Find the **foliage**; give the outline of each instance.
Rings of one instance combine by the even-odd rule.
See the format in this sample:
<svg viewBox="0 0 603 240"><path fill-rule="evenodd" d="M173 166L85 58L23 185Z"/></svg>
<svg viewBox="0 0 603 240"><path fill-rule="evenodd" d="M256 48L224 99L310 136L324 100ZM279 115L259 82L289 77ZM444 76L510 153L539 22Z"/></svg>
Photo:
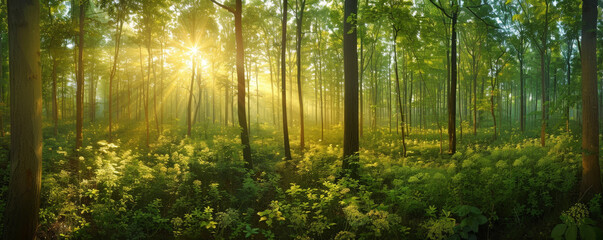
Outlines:
<svg viewBox="0 0 603 240"><path fill-rule="evenodd" d="M589 217L590 214L588 206L582 203L577 203L567 210L561 213L560 218L562 223L558 224L552 229L551 236L554 239L566 239L570 240L579 239L589 240L594 239L599 239L603 237L603 230L597 226L597 223ZM594 202L599 206L600 195L594 198L588 203Z"/></svg>
<svg viewBox="0 0 603 240"><path fill-rule="evenodd" d="M131 146L129 141L106 142L100 138L79 151L79 179L74 179L69 169L71 155L66 138L46 138L44 150L45 162L39 237L50 238L57 236L73 239L258 239L471 239L484 237L485 232L501 228L504 222L514 228L523 229L526 224L551 213L551 206L557 205L577 184L575 173L579 163L576 140L566 134L549 137L550 145L542 149L536 139L518 139L508 143L476 144L461 149L453 156L439 155L432 133L427 132L408 141L409 157L402 159L391 156L401 149L400 142L386 132L372 133L366 137L384 138L392 141L372 141L359 153L359 180L337 177L341 147L328 144L312 144L302 158L284 164L271 146L253 153L254 159L261 166L275 166L245 171L236 132L205 139L182 139L171 135L161 136L150 151ZM593 225L578 213L586 208L592 218L600 219L600 208L595 199L588 204L562 214L566 230L576 226L577 231ZM253 144L266 144L258 141Z"/></svg>

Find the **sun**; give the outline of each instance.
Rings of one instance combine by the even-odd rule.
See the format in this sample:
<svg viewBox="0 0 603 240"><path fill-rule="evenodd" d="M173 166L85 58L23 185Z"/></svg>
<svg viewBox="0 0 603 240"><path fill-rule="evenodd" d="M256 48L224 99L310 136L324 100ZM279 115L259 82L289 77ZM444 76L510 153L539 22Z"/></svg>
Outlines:
<svg viewBox="0 0 603 240"><path fill-rule="evenodd" d="M187 50L188 48L187 54L192 57L197 57L199 54L199 48L196 46L192 46L194 47L188 47Z"/></svg>

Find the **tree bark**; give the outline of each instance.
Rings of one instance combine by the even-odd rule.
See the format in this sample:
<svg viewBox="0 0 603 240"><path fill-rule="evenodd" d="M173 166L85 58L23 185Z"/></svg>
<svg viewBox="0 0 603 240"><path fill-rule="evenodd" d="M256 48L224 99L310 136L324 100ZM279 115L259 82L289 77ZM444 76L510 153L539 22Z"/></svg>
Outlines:
<svg viewBox="0 0 603 240"><path fill-rule="evenodd" d="M85 10L85 2L82 0L79 6L79 26L78 49L78 65L77 69L76 108L76 141L75 148L78 149L82 146L83 134L83 114L84 74L83 56L84 40L84 32Z"/></svg>
<svg viewBox="0 0 603 240"><path fill-rule="evenodd" d="M287 35L287 14L288 2L287 0L283 0L283 8L282 31L281 54L281 74L282 82L281 86L282 98L282 115L283 129L284 143L285 157L287 161L292 159L290 150L290 146L288 130L287 108L287 104L286 99L287 99L286 86L286 51L287 41L286 43Z"/></svg>
<svg viewBox="0 0 603 240"><path fill-rule="evenodd" d="M52 65L53 63L52 70L52 108L53 128L53 132L55 137L58 136L58 112L57 91L57 75L56 70L58 63L55 56L53 54L52 59ZM3 126L0 130L2 132L2 136L4 136ZM0 120L2 116L0 114ZM1 73L1 68L0 70L0 75ZM1 47L0 50L1 52Z"/></svg>
<svg viewBox="0 0 603 240"><path fill-rule="evenodd" d="M297 80L298 96L300 108L300 150L301 154L303 154L305 142L304 137L304 112L302 95L301 72L301 53L302 31L303 17L305 6L305 0L301 0L301 4L300 9L298 14L299 14L296 18L297 22L296 27L296 34L297 42L296 40L297 74Z"/></svg>
<svg viewBox="0 0 603 240"><path fill-rule="evenodd" d="M583 0L582 15L582 47L586 50L581 52L582 68L582 104L583 108L582 131L582 170L581 195L586 197L586 201L590 200L594 195L602 192L599 159L599 136L597 82L596 34L597 16L597 0Z"/></svg>
<svg viewBox="0 0 603 240"><path fill-rule="evenodd" d="M520 127L522 134L525 130L526 118L526 106L525 85L524 73L523 64L523 54L522 52L520 58L519 56L520 70L520 121Z"/></svg>
<svg viewBox="0 0 603 240"><path fill-rule="evenodd" d="M245 94L246 96L245 87L244 52L242 29L242 0L236 0L236 9L234 13L235 20L236 50L237 51L236 58L236 65L238 84L237 100L238 112L239 125L241 128L240 136L243 147L243 155L246 162L246 167L249 169L253 169L253 164L251 156L251 151L245 111Z"/></svg>
<svg viewBox="0 0 603 240"><path fill-rule="evenodd" d="M457 79L456 48L456 40L457 36L456 27L458 13L454 12L452 17L451 52L451 77L450 90L448 102L448 124L449 146L449 154L454 154L456 151L456 89Z"/></svg>
<svg viewBox="0 0 603 240"><path fill-rule="evenodd" d="M2 239L35 239L38 222L40 199L42 160L42 87L40 57L40 6L38 1L8 0L8 18L10 89L11 136L10 157L11 164L7 203L4 215L5 219Z"/></svg>
<svg viewBox="0 0 603 240"><path fill-rule="evenodd" d="M539 49L540 51L541 89L541 102L542 100L541 109L542 113L541 126L541 145L544 147L546 144L546 132L547 120L546 107L547 103L546 94L547 89L546 88L546 84L548 77L545 68L545 60L547 49L548 28L549 22L548 23L549 11L549 3L550 2L546 1L546 8L545 15L546 21L545 19L544 33L542 37L542 48Z"/></svg>
<svg viewBox="0 0 603 240"><path fill-rule="evenodd" d="M570 39L567 44L567 57L566 62L567 70L566 68L567 76L566 74L567 79L566 80L566 94L567 94L565 102L565 111L566 131L568 132L570 131L569 126L570 117L569 112L570 106L569 99L570 93L571 73L571 58L573 47L573 39L570 38Z"/></svg>
<svg viewBox="0 0 603 240"><path fill-rule="evenodd" d="M345 91L344 98L344 128L343 161L342 166L343 170L349 170L351 178L357 178L357 162L359 147L358 89L358 67L357 40L356 17L358 6L357 0L344 0L344 7L343 31L344 77L345 77L344 84Z"/></svg>
<svg viewBox="0 0 603 240"><path fill-rule="evenodd" d="M401 134L403 149L402 157L406 157L406 153L407 149L406 150L405 135L405 125L404 110L402 107L402 97L400 89L400 85L398 69L397 50L397 44L396 42L398 31L399 30L394 27L393 28L393 41L394 61L395 83L396 90L397 96L397 103L401 121L400 122Z"/></svg>

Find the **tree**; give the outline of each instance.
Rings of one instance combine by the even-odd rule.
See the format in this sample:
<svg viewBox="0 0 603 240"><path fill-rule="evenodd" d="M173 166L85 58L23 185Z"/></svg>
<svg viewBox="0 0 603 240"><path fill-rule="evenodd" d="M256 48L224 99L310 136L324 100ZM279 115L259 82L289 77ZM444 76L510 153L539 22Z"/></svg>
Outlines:
<svg viewBox="0 0 603 240"><path fill-rule="evenodd" d="M344 0L343 38L344 70L344 125L343 162L342 166L343 170L350 171L351 178L357 178L357 166L356 162L358 157L359 145L358 90L358 65L357 42L356 17L358 6L357 0Z"/></svg>
<svg viewBox="0 0 603 240"><path fill-rule="evenodd" d="M289 138L288 129L286 99L286 61L287 31L287 12L288 2L287 0L283 0L283 4L282 30L281 55L281 75L282 81L281 85L282 99L282 108L283 130L285 155L285 157L288 161L292 159L291 155Z"/></svg>
<svg viewBox="0 0 603 240"><path fill-rule="evenodd" d="M582 195L587 197L587 201L595 195L602 192L599 159L599 136L597 82L596 35L597 19L598 12L596 0L583 0L582 9L582 38L581 42L582 48L581 54L582 66L582 104L583 108L582 127L582 180L580 189Z"/></svg>
<svg viewBox="0 0 603 240"><path fill-rule="evenodd" d="M85 11L85 6L88 2L84 0L81 0L79 6L79 22L78 45L78 60L77 69L76 108L76 143L75 148L78 149L82 147L83 133L83 118L84 80L84 67L83 60L84 38Z"/></svg>
<svg viewBox="0 0 603 240"><path fill-rule="evenodd" d="M40 1L32 0L27 1L19 0L9 0L8 4L10 91L11 133L11 150L10 154L11 170L8 191L8 199L5 211L5 224L2 239L35 239L35 235L38 225L40 198L42 159L42 87L40 57Z"/></svg>
<svg viewBox="0 0 603 240"><path fill-rule="evenodd" d="M251 153L245 107L245 85L244 54L244 49L242 31L242 0L235 0L235 8L221 4L215 0L211 0L212 2L233 14L235 19L235 26L236 58L237 86L237 110L239 125L241 129L240 135L243 148L243 155L246 162L246 167L249 169L253 169L253 163L251 157Z"/></svg>
<svg viewBox="0 0 603 240"><path fill-rule="evenodd" d="M447 17L451 20L451 67L450 74L451 78L450 82L448 100L448 124L449 146L449 154L454 154L456 151L456 100L457 76L458 78L457 69L457 50L456 46L457 36L457 32L456 27L460 9L460 7L456 1L452 1L450 6L450 10L446 11L441 4L437 4L432 0L429 1L435 6Z"/></svg>
<svg viewBox="0 0 603 240"><path fill-rule="evenodd" d="M398 67L397 44L397 38L399 30L394 24L393 26L393 43L394 61L395 83L397 98L397 106L399 113L401 117L401 129L402 141L403 151L402 156L406 158L406 152L407 152L405 140L405 124L404 111L402 107L402 104L400 86Z"/></svg>
<svg viewBox="0 0 603 240"><path fill-rule="evenodd" d="M298 95L300 107L300 150L303 155L305 141L304 140L304 115L303 100L301 78L301 45L303 34L302 36L303 17L306 4L306 0L296 0L296 52L297 74L297 81Z"/></svg>

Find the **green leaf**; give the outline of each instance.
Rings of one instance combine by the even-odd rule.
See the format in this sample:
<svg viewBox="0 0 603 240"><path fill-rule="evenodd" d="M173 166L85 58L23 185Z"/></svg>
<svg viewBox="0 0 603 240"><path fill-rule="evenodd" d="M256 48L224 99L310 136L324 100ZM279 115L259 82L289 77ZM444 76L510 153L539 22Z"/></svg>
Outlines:
<svg viewBox="0 0 603 240"><path fill-rule="evenodd" d="M577 226L569 226L566 231L565 234L565 239L568 240L577 240L578 230Z"/></svg>
<svg viewBox="0 0 603 240"><path fill-rule="evenodd" d="M559 224L554 227L551 233L551 237L555 239L561 239L567 228L567 225L562 223L563 224Z"/></svg>
<svg viewBox="0 0 603 240"><path fill-rule="evenodd" d="M477 220L476 218L478 225L480 225L485 224L487 222L487 218L485 216L481 215L477 216Z"/></svg>
<svg viewBox="0 0 603 240"><path fill-rule="evenodd" d="M581 239L586 240L595 240L596 238L596 234L594 228L594 227L587 225L582 225L579 227L580 233L580 235Z"/></svg>
<svg viewBox="0 0 603 240"><path fill-rule="evenodd" d="M471 213L478 215L482 213L481 212L478 208L472 206L466 205L461 205L463 206L459 206L455 211L460 217L463 217L468 215Z"/></svg>
<svg viewBox="0 0 603 240"><path fill-rule="evenodd" d="M507 0L505 4L506 5L510 4L513 0Z"/></svg>

